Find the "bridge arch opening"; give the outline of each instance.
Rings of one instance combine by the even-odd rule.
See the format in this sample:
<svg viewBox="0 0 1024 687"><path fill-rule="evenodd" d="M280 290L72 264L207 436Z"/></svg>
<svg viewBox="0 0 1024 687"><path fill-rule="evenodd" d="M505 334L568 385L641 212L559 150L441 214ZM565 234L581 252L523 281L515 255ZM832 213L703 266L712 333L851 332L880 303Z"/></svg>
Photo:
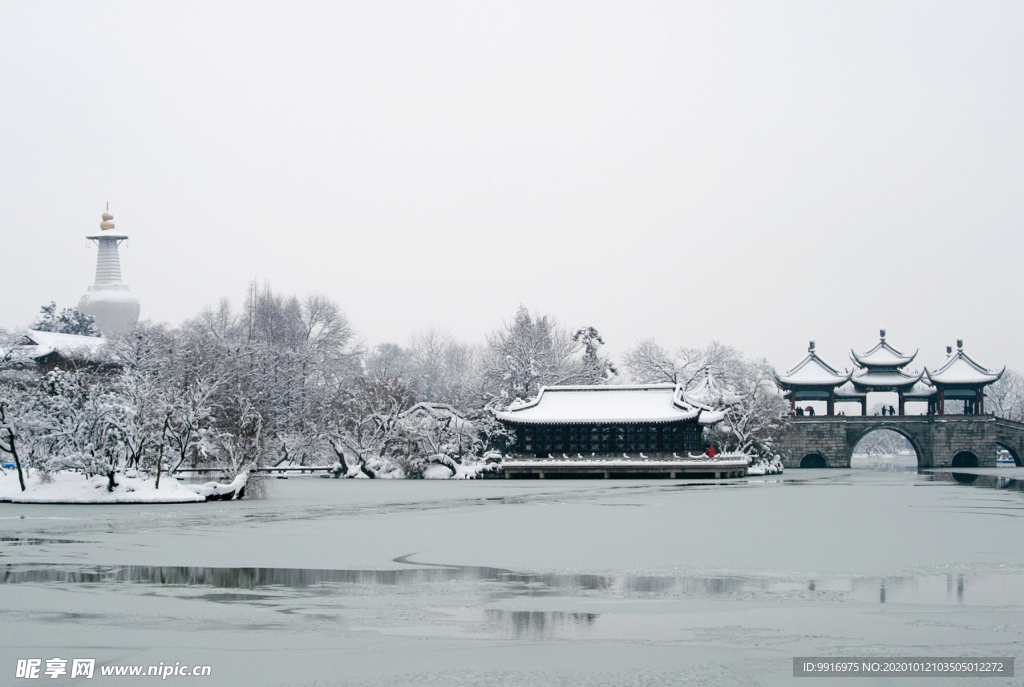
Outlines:
<svg viewBox="0 0 1024 687"><path fill-rule="evenodd" d="M980 462L977 456L973 453L969 451L961 451L953 456L950 466L954 468L974 468L979 467Z"/></svg>
<svg viewBox="0 0 1024 687"><path fill-rule="evenodd" d="M800 466L802 468L827 468L828 464L826 459L821 453L812 453L807 455L806 455L801 459Z"/></svg>
<svg viewBox="0 0 1024 687"><path fill-rule="evenodd" d="M921 454L912 436L896 428L883 426L868 429L857 438L850 451L850 467L856 469L867 469L888 472L902 472L916 470L920 465Z"/></svg>
<svg viewBox="0 0 1024 687"><path fill-rule="evenodd" d="M1001 455L997 455L997 467L1002 466L1010 467L1008 466L1024 467L1024 462L1020 453L1011 446L997 441L997 446ZM1004 459L1008 457L1012 460L1012 464Z"/></svg>

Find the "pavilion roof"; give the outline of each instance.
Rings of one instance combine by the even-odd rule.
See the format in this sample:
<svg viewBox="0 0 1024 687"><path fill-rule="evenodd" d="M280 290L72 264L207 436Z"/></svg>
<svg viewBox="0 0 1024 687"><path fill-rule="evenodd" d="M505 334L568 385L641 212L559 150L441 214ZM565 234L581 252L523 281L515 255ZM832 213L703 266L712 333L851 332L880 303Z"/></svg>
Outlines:
<svg viewBox="0 0 1024 687"><path fill-rule="evenodd" d="M702 424L711 424L722 419L724 414L703 405L685 400L681 386L677 384L655 384L651 385L603 385L542 387L536 398L529 402L510 407L507 411L494 413L499 420L520 424L595 424L666 423L695 419Z"/></svg>
<svg viewBox="0 0 1024 687"><path fill-rule="evenodd" d="M904 392L904 399L921 398L927 398L936 395L938 391L937 388L930 384L927 379L923 379L912 386L910 390Z"/></svg>
<svg viewBox="0 0 1024 687"><path fill-rule="evenodd" d="M859 400L865 397L866 393L857 389L852 382L848 382L835 389L835 396L837 400L844 399L854 399Z"/></svg>
<svg viewBox="0 0 1024 687"><path fill-rule="evenodd" d="M709 370L696 386L685 391L683 397L686 402L710 408L720 407L724 404L733 403L741 399L733 392L720 386L714 374Z"/></svg>
<svg viewBox="0 0 1024 687"><path fill-rule="evenodd" d="M827 363L818 356L815 350L815 344L812 340L809 346L808 355L799 363L784 375L776 375L777 384L784 389L795 387L834 387L839 386L850 380L852 373L846 370L840 371Z"/></svg>
<svg viewBox="0 0 1024 687"><path fill-rule="evenodd" d="M951 347L947 347L947 358L934 370L925 369L925 373L933 384L948 386L965 386L990 384L998 380L1005 371L1005 367L997 372L984 367L969 357L963 350L963 340L959 339L957 343L957 348L955 352Z"/></svg>
<svg viewBox="0 0 1024 687"><path fill-rule="evenodd" d="M908 356L893 347L886 341L884 328L880 332L880 341L871 349L865 353L859 354L850 350L851 359L859 366L869 368L899 368L908 364L916 357L918 350Z"/></svg>
<svg viewBox="0 0 1024 687"><path fill-rule="evenodd" d="M922 379L924 372L909 373L896 368L889 368L873 369L869 368L856 371L852 378L853 385L866 390L879 389L907 388L911 387Z"/></svg>

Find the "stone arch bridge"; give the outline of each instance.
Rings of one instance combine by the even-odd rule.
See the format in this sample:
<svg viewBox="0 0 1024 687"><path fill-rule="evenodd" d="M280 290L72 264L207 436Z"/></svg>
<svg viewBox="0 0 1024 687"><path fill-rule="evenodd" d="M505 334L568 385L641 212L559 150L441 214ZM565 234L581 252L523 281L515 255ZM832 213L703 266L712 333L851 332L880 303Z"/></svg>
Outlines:
<svg viewBox="0 0 1024 687"><path fill-rule="evenodd" d="M910 416L794 416L781 441L780 452L786 467L850 467L854 448L862 438L876 430L892 430L907 438L917 453L919 467L995 467L997 451L1005 448L1018 466L1024 466L1024 424L988 415L932 415Z"/></svg>

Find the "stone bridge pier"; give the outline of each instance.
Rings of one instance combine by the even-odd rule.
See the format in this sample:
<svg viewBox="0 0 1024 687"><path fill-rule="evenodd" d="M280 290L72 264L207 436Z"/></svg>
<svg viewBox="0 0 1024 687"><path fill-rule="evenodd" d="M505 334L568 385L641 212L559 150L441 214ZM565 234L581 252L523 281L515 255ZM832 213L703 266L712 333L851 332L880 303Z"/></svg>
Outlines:
<svg viewBox="0 0 1024 687"><path fill-rule="evenodd" d="M792 418L779 447L785 467L850 467L854 448L863 437L877 430L892 430L907 438L917 453L919 468L940 467L995 467L997 450L1004 449L1010 452L1017 466L1024 466L1024 424L987 415L929 415L925 416L800 416Z"/></svg>

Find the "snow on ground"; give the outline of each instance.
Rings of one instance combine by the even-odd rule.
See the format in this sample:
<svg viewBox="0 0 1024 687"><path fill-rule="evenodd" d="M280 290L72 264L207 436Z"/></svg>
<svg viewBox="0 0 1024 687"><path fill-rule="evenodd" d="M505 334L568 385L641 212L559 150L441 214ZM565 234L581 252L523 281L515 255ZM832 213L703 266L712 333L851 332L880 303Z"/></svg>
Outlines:
<svg viewBox="0 0 1024 687"><path fill-rule="evenodd" d="M27 503L76 504L133 503L180 503L205 501L208 496L229 494L244 486L247 478L246 474L241 475L228 485L211 482L200 485L185 485L166 475L161 477L159 490L154 477L117 475L114 491L108 491L108 479L100 476L86 477L80 473L65 471L54 473L46 481L38 471L31 471L26 480L26 491L21 490L16 470L5 469L0 476L0 502Z"/></svg>
<svg viewBox="0 0 1024 687"><path fill-rule="evenodd" d="M474 462L466 464L457 464L454 473L451 467L447 465L437 464L428 465L423 474L424 479L475 479L480 477L482 473L495 468L495 465L481 462Z"/></svg>

